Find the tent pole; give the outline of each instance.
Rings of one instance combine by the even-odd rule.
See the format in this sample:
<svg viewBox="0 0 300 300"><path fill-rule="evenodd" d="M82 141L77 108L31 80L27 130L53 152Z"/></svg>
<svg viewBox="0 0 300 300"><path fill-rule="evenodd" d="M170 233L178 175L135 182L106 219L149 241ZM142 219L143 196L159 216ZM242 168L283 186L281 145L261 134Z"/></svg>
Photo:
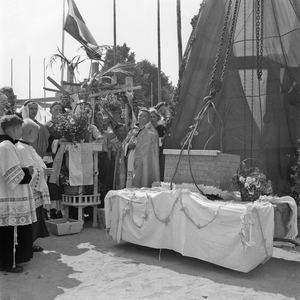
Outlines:
<svg viewBox="0 0 300 300"><path fill-rule="evenodd" d="M158 103L162 101L161 98L161 57L160 40L160 0L157 0L157 30L158 48Z"/></svg>
<svg viewBox="0 0 300 300"><path fill-rule="evenodd" d="M181 27L181 0L177 0L177 29L178 47L178 51L179 69L180 69L182 57L182 44Z"/></svg>
<svg viewBox="0 0 300 300"><path fill-rule="evenodd" d="M64 38L65 36L64 31L65 15L65 0L63 0L63 10L62 25L62 53L64 56ZM61 70L61 85L63 84L64 72L64 67L62 67Z"/></svg>

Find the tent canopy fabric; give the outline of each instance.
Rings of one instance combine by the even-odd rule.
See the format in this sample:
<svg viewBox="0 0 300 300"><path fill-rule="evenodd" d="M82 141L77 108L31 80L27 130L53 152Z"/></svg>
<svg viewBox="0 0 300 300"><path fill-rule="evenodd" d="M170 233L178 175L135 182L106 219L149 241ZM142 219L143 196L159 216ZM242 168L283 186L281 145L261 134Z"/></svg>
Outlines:
<svg viewBox="0 0 300 300"><path fill-rule="evenodd" d="M183 59L185 66L178 85L180 86L177 112L171 124L171 135L167 138L165 148L172 149L181 149L180 143L189 131L189 127L195 123L194 119L205 104L203 100L210 92L210 84L218 49L220 54L218 62L215 66L214 78L222 81L222 87L213 100L216 110L211 105L197 128L198 135L194 136L192 144L193 149L213 149L241 156L241 160L251 157L261 159L266 167L267 175L272 182L275 192L289 195L291 187L291 166L295 164L297 151L298 141L300 137L299 126L300 108L300 50L300 4L295 0L284 1L278 0L257 0L253 1L237 0L205 0L202 4ZM228 4L231 4L227 28L223 29L228 9ZM262 74L260 81L257 75L257 66L261 62ZM236 6L236 25L232 28L235 8ZM218 46L224 29L224 38L222 46ZM234 33L229 48L230 30ZM227 61L224 65L227 49L229 53ZM225 69L223 79L221 76Z"/></svg>

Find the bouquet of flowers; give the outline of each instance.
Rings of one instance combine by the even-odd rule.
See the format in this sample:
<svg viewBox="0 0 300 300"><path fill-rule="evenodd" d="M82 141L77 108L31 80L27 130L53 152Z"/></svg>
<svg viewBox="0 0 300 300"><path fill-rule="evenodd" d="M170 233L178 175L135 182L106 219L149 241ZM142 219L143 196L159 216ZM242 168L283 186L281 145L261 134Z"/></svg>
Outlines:
<svg viewBox="0 0 300 300"><path fill-rule="evenodd" d="M59 185L62 186L66 185L70 185L69 174L69 170L67 166L66 165L62 165L61 168L59 176Z"/></svg>
<svg viewBox="0 0 300 300"><path fill-rule="evenodd" d="M84 110L79 110L76 114L69 112L60 115L55 119L53 123L54 123L53 128L61 134L62 138L64 138L66 142L76 143L79 142L84 142L89 132L89 118L88 113Z"/></svg>
<svg viewBox="0 0 300 300"><path fill-rule="evenodd" d="M297 153L296 159L296 164L294 164L291 168L293 172L292 173L290 176L292 180L291 192L291 196L295 199L297 203L299 203L300 187L300 150L298 150Z"/></svg>
<svg viewBox="0 0 300 300"><path fill-rule="evenodd" d="M252 166L247 166L247 160L242 162L240 167L236 175L232 179L232 184L235 189L241 191L241 197L243 201L254 201L258 199L260 195L268 195L272 194L272 186L271 181L266 179L266 175L256 166L250 165Z"/></svg>

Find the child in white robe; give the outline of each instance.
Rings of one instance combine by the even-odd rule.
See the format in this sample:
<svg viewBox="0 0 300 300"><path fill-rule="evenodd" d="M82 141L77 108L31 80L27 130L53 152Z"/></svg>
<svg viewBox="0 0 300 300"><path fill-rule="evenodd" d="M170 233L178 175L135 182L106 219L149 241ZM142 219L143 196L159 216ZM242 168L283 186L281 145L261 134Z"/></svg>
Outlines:
<svg viewBox="0 0 300 300"><path fill-rule="evenodd" d="M24 120L23 127L23 132L20 140L18 141L17 146L20 152L22 159L23 163L29 164L34 167L34 172L30 184L33 190L36 208L37 222L32 225L32 240L34 243L36 239L40 237L48 237L49 235L45 220L44 206L51 203L50 198L48 187L45 177L51 175L51 169L47 169L45 164L42 159L37 153L35 149L30 144L37 138L39 131L39 124L28 118ZM38 252L43 251L43 248L34 244L33 245L33 251Z"/></svg>
<svg viewBox="0 0 300 300"><path fill-rule="evenodd" d="M18 273L23 271L23 267L16 264L27 262L32 258L32 247L31 224L36 222L36 218L34 198L30 184L31 176L33 169L29 164L24 165L27 167L22 167L22 159L17 147L15 145L15 141L21 137L22 133L22 125L23 121L15 115L7 115L0 118L0 124L3 132L0 136L0 231L0 269L9 272Z"/></svg>

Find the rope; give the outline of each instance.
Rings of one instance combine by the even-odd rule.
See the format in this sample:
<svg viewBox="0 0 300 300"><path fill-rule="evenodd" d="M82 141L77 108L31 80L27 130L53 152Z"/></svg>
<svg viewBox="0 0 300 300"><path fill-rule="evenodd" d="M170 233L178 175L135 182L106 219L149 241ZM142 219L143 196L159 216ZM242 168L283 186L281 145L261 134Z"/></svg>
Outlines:
<svg viewBox="0 0 300 300"><path fill-rule="evenodd" d="M133 214L134 209L133 208L132 202L128 203L122 211L119 220L123 222L124 218L127 214L129 214L133 223L137 228L141 229L145 222L148 218L148 215L146 211L147 209L148 203L150 202L152 207L155 218L162 223L163 223L167 226L170 222L171 220L171 216L174 210L177 203L179 202L181 207L181 209L180 209L185 215L189 221L199 229L205 228L215 220L219 214L220 209L224 206L228 204L229 203L221 203L218 207L214 214L213 218L203 225L199 224L196 223L186 210L186 208L183 203L182 196L182 191L180 190L175 200L172 205L172 207L170 211L167 215L167 216L163 218L159 217L155 209L153 199L150 195L146 193L147 201L145 204L145 209L142 216L143 220L141 225L139 225L134 221ZM205 209L209 211L209 207L203 207L203 209Z"/></svg>
<svg viewBox="0 0 300 300"><path fill-rule="evenodd" d="M186 206L185 208L182 201L182 197L180 200L182 208L181 207L181 211L183 211L185 215L192 224L196 226L199 230L206 227L214 221L217 217L221 208L222 207L226 204L225 203L221 205L219 205L217 211L215 211L215 214L213 218L205 224L204 225L196 224L196 222L190 217L186 211Z"/></svg>
<svg viewBox="0 0 300 300"><path fill-rule="evenodd" d="M214 103L212 101L211 104L217 116L221 123L220 136L220 151L223 152L223 143L222 139L223 133L223 122L220 116L217 111ZM211 139L215 136L215 132L213 135L209 137L209 138L205 144L203 148L204 148L204 150L206 149L207 145ZM208 114L208 119L209 125L210 123L213 128L214 128L214 127L210 121L209 118L209 111Z"/></svg>

